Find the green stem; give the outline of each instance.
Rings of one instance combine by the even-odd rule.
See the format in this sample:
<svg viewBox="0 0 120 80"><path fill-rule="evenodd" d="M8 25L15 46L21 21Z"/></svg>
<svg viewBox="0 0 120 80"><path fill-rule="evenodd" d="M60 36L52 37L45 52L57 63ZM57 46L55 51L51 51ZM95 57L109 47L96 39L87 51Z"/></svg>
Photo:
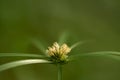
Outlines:
<svg viewBox="0 0 120 80"><path fill-rule="evenodd" d="M56 65L58 66L58 80L62 80L62 65L60 64Z"/></svg>

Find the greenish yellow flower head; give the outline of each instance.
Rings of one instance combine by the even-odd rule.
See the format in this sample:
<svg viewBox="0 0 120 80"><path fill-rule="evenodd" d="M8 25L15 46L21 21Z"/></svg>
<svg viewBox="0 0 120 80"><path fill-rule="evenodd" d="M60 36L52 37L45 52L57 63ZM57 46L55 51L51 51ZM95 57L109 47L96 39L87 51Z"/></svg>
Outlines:
<svg viewBox="0 0 120 80"><path fill-rule="evenodd" d="M66 45L68 44L63 43L65 44L60 45L56 42L52 44L54 45L52 47L48 47L47 51L46 49L47 54L51 57L52 61L56 62L60 62L58 63L63 62L67 61L67 59L68 55L67 55L71 50L71 48Z"/></svg>

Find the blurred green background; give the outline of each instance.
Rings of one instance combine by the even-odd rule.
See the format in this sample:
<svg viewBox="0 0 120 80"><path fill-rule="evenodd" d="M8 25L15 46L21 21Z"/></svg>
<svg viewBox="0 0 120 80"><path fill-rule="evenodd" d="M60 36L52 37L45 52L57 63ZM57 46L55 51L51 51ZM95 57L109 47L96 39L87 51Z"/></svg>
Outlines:
<svg viewBox="0 0 120 80"><path fill-rule="evenodd" d="M31 42L32 37L37 39L45 45L49 45L50 46L53 42L58 41L60 35L65 32L69 32L69 36L67 42L69 46L78 41L87 41L85 44L80 46L75 49L74 49L72 54L79 54L87 52L102 51L120 51L120 1L118 0L0 0L0 51L1 53L6 52L17 52L21 53L23 52L37 54L41 53ZM72 62L64 66L63 75L64 80L120 80L120 61L119 61L105 57L98 57L95 56L91 57L83 57L78 60L79 61L73 62ZM0 80L57 80L57 69L54 65L44 64L35 64L33 65L29 65L17 67L13 69L5 70L7 71L0 72ZM22 59L17 57L18 58L1 58L0 61L1 64L13 60Z"/></svg>

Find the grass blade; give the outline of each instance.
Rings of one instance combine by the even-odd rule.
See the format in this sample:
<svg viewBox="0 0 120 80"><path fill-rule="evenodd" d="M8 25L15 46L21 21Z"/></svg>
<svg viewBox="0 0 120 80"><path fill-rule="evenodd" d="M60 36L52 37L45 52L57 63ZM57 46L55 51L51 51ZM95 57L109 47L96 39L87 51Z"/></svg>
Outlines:
<svg viewBox="0 0 120 80"><path fill-rule="evenodd" d="M68 32L66 31L67 32L63 32L60 36L58 42L60 45L61 45L66 42L66 41L68 37Z"/></svg>
<svg viewBox="0 0 120 80"><path fill-rule="evenodd" d="M26 60L22 60L11 62L4 64L0 65L0 71L2 71L12 68L24 65L32 64L39 63L51 63L51 62L46 60L40 59L28 59Z"/></svg>
<svg viewBox="0 0 120 80"><path fill-rule="evenodd" d="M99 55L119 55L120 57L120 52L108 51L102 51L100 52L93 52L89 53L79 54L81 56L86 56Z"/></svg>
<svg viewBox="0 0 120 80"><path fill-rule="evenodd" d="M120 60L120 56L112 55L106 55L109 57L116 60Z"/></svg>
<svg viewBox="0 0 120 80"><path fill-rule="evenodd" d="M0 57L28 57L41 58L45 58L45 56L41 55L33 54L29 54L17 53L0 53Z"/></svg>
<svg viewBox="0 0 120 80"><path fill-rule="evenodd" d="M90 56L106 56L119 60L120 60L120 56L120 52L108 51L102 51L100 52L96 52L86 53L74 55L71 55L70 58L71 59L73 60L76 59L83 57ZM119 59L118 59L118 58L119 58Z"/></svg>
<svg viewBox="0 0 120 80"><path fill-rule="evenodd" d="M79 45L83 44L85 42L81 41L79 42L78 42L72 45L71 48L72 49L78 46Z"/></svg>
<svg viewBox="0 0 120 80"><path fill-rule="evenodd" d="M41 42L36 39L33 39L32 41L35 46L42 52L45 53L46 51L46 50Z"/></svg>

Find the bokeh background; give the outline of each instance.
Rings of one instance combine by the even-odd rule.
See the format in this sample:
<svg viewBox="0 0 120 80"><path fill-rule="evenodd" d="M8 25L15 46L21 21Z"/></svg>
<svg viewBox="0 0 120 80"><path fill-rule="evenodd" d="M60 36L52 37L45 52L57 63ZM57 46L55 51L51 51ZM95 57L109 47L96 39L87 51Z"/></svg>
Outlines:
<svg viewBox="0 0 120 80"><path fill-rule="evenodd" d="M103 51L120 51L120 1L118 0L0 0L0 52L2 53L11 52L26 53L37 54L41 54L41 50L40 52L31 42L31 39L35 38L39 40L45 46L49 45L50 46L53 42L58 41L59 37L62 33L68 33L69 35L68 39L65 41L69 44L67 45L71 45L74 43L78 41L86 41L86 43L74 49L72 54L79 54L88 52ZM110 58L97 56L92 56L88 57L81 57L78 61L74 62L72 62L64 66L63 72L63 76L64 80L120 80L120 61L115 60ZM0 73L0 80L57 80L57 70L56 66L47 64L36 64L32 65L27 65L18 67L1 72ZM15 58L1 58L0 60L0 64L14 60L22 59L18 57Z"/></svg>

